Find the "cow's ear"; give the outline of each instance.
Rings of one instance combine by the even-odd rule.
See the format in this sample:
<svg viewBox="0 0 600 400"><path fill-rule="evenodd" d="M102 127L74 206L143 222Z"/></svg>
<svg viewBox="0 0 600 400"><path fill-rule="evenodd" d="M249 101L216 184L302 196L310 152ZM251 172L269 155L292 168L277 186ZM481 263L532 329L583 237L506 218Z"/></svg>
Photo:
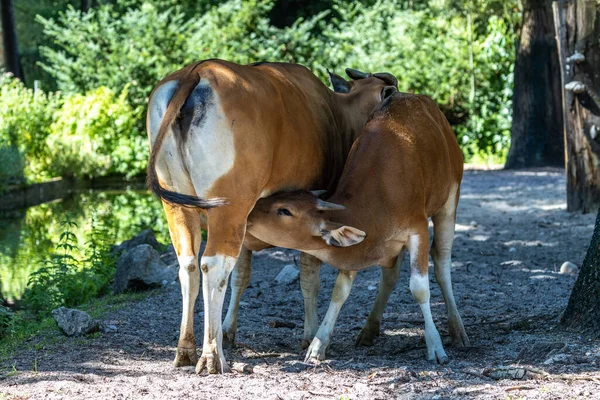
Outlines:
<svg viewBox="0 0 600 400"><path fill-rule="evenodd" d="M363 241L366 237L366 233L356 228L344 225L343 225L333 229L321 229L321 235L323 239L328 245L336 247L348 247L359 243Z"/></svg>
<svg viewBox="0 0 600 400"><path fill-rule="evenodd" d="M338 75L328 70L327 70L332 87L335 92L340 93L349 93L350 89L350 83Z"/></svg>

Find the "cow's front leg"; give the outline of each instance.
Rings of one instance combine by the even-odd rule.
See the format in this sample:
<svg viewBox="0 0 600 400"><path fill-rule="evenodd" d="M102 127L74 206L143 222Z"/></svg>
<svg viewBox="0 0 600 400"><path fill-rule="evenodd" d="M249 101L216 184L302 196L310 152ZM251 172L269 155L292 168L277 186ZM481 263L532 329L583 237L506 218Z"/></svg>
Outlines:
<svg viewBox="0 0 600 400"><path fill-rule="evenodd" d="M361 330L356 340L356 346L372 346L374 342L375 337L379 335L382 316L390 296L395 287L399 277L401 265L405 255L405 251L403 250L397 258L392 268L381 267L379 288L375 302L365 324Z"/></svg>
<svg viewBox="0 0 600 400"><path fill-rule="evenodd" d="M330 342L332 333L340 311L350 293L353 282L357 274L357 271L344 271L340 270L338 273L330 305L322 323L319 328L307 351L305 358L305 362L312 360L321 360L325 359L326 349Z"/></svg>
<svg viewBox="0 0 600 400"><path fill-rule="evenodd" d="M235 267L232 273L230 281L231 296L226 316L223 323L223 345L227 348L233 348L235 345L239 307L242 294L249 285L251 277L251 265L252 251L243 246L241 250Z"/></svg>
<svg viewBox="0 0 600 400"><path fill-rule="evenodd" d="M200 261L200 267L202 274L202 283L204 306L204 337L202 354L196 366L196 372L201 373L205 368L210 373L223 373L231 371L225 360L223 349L222 311L225 294L229 276L234 268L243 243L245 233L246 219L251 206L247 208L231 205L208 210L208 239L205 251Z"/></svg>
<svg viewBox="0 0 600 400"><path fill-rule="evenodd" d="M319 322L317 304L320 285L320 277L321 261L315 257L305 253L301 253L300 258L300 284L304 300L305 311L304 328L304 334L301 348L306 349L314 338L319 326Z"/></svg>
<svg viewBox="0 0 600 400"><path fill-rule="evenodd" d="M179 266L179 277L182 295L182 316L179 339L174 363L175 367L196 365L198 358L196 351L196 345L194 333L194 307L199 289L198 254L201 240L200 221L200 211L183 207L175 206L163 203L173 244L178 258Z"/></svg>

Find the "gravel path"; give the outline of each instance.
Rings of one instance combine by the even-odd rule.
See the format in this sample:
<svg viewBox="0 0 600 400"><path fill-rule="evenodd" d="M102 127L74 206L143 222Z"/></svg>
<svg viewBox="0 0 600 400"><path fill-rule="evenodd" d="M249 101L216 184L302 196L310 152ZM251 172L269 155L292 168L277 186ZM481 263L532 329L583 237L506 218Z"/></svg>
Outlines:
<svg viewBox="0 0 600 400"><path fill-rule="evenodd" d="M564 260L581 264L593 230L595 216L566 213L564 171L557 168L516 171L467 171L464 177L453 257L453 279L456 298L473 346L464 350L446 346L451 363L442 367L426 362L420 311L409 292L406 260L402 274L385 313L380 336L372 348L354 348L354 341L373 303L380 272L375 268L361 272L341 313L328 354L329 359L318 366L304 365L300 344L302 336L303 304L298 282L284 287L272 281L284 265L298 259L297 252L272 249L255 254L251 285L245 293L240 312L237 350L226 351L229 363L244 364L247 371L220 376L196 376L191 369L174 369L171 365L178 336L181 301L178 284L156 291L151 297L105 315L105 320L118 326L118 331L83 339L66 339L37 350L35 338L27 343L13 360L2 360L2 368L18 370L0 379L0 399L137 399L254 399L439 399L470 398L493 399L552 399L567 398L600 399L600 343L560 330L557 324L577 276L557 273ZM443 339L448 341L444 305L432 272L432 310ZM325 314L335 277L335 269L323 267L319 309L321 317ZM522 380L489 378L490 372L526 377ZM196 336L201 339L202 312L197 313ZM289 327L271 327L275 321L285 321ZM201 295L197 309L202 310Z"/></svg>

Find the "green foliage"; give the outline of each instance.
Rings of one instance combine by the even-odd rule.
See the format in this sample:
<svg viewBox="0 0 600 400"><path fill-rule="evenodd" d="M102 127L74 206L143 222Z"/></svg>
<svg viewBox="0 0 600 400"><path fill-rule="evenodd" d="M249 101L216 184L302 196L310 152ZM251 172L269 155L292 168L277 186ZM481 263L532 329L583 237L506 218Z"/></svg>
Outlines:
<svg viewBox="0 0 600 400"><path fill-rule="evenodd" d="M369 71L389 71L399 76L401 90L428 94L434 98L454 125L466 155L481 154L502 155L507 147L514 50L515 26L519 13L516 0L504 2L497 0L470 2L459 0L405 1L401 0L352 2L335 0L327 7L321 2L305 14L312 16L289 25L275 24L269 19L275 2L271 0L230 0L210 9L211 1L198 3L193 19L189 14L194 6L186 3L180 6L148 0L120 0L113 4L107 4L85 16L71 8L57 19L39 18L47 35L55 44L55 48L45 47L42 51L47 61L42 66L56 78L60 89L66 92L86 92L103 84L119 94L129 84L128 100L134 111L137 129L142 132L144 123L139 106L144 105L152 87L169 72L195 60L210 58L221 58L240 63L271 60L301 63L315 71L322 79L326 79L326 68L339 71L348 66ZM330 7L317 15L314 11Z"/></svg>
<svg viewBox="0 0 600 400"><path fill-rule="evenodd" d="M54 121L51 126L51 133L47 141L51 162L47 169L52 175L59 176L92 177L119 174L129 177L143 172L147 161L147 140L145 134L136 128L137 117L140 113L127 102L127 86L118 97L109 88L101 87L84 95L74 94L65 98L63 106L54 116Z"/></svg>
<svg viewBox="0 0 600 400"><path fill-rule="evenodd" d="M59 95L41 92L36 93L31 89L26 88L23 83L13 78L9 74L5 74L0 77L0 128L0 155L4 155L8 158L2 158L4 167L0 169L0 181L4 182L9 178L20 180L27 178L46 178L50 177L44 167L39 161L45 159L48 155L46 140L50 133L50 126L55 112L62 102Z"/></svg>
<svg viewBox="0 0 600 400"><path fill-rule="evenodd" d="M40 315L47 315L51 310L61 306L74 307L100 295L105 294L108 290L110 281L114 273L114 259L111 257L105 242L100 239L104 236L102 228L96 228L93 219L91 236L87 246L88 257L83 259L76 258L73 254L77 247L77 238L72 229L78 227L76 223L68 218L60 223L64 230L60 236L57 253L52 255L45 261L43 266L32 274L28 283L28 288L24 300L30 310Z"/></svg>

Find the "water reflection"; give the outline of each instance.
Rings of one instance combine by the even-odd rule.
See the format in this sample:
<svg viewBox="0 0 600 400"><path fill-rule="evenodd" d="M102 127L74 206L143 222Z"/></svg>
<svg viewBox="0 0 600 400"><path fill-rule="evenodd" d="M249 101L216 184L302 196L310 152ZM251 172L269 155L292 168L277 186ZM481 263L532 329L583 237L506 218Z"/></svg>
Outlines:
<svg viewBox="0 0 600 400"><path fill-rule="evenodd" d="M150 228L154 230L160 242L169 243L168 230L161 204L154 196L144 191L89 191L75 194L67 198L29 208L25 210L8 212L0 215L0 296L6 303L14 303L23 296L30 274L40 268L42 261L54 252L60 236L64 229L59 225L68 215L78 225L73 230L77 238L78 249L73 255L77 258L83 258L82 251L91 231L92 216L96 215L97 224L105 227L108 239L112 243L118 243L131 237L144 229Z"/></svg>

